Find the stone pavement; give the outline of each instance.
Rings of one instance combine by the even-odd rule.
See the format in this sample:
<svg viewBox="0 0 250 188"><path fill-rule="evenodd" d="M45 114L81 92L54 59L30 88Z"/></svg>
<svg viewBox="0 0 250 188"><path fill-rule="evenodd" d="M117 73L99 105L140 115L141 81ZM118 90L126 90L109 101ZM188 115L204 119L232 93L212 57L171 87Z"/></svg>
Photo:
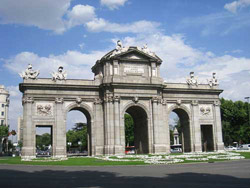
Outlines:
<svg viewBox="0 0 250 188"><path fill-rule="evenodd" d="M70 167L56 166L35 166L13 165L0 165L0 187L21 187L30 188L39 187L43 188L56 187L79 187L102 188L116 188L149 187L174 187L176 188L187 187L198 188L196 187L209 188L211 187L216 188L230 188L234 187L241 188L249 188L250 184L250 160L242 160L238 161L233 161L213 163L204 163L173 165L136 166L116 166L94 167L80 167L74 166Z"/></svg>

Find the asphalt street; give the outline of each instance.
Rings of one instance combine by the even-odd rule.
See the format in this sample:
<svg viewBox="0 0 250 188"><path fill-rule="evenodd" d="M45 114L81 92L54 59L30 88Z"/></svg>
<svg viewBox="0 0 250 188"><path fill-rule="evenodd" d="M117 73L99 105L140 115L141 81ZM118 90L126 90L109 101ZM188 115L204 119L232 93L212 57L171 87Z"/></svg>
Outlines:
<svg viewBox="0 0 250 188"><path fill-rule="evenodd" d="M0 165L0 187L18 187L31 188L39 187L43 188L56 187L68 187L83 188L87 187L94 188L113 188L152 187L170 187L179 188L183 187L188 188L190 187L195 188L199 187L206 188L233 188L250 188L250 160L241 160L239 161L234 161L211 163L207 163L163 165L137 166L116 166L94 167L85 167L43 166L11 165Z"/></svg>

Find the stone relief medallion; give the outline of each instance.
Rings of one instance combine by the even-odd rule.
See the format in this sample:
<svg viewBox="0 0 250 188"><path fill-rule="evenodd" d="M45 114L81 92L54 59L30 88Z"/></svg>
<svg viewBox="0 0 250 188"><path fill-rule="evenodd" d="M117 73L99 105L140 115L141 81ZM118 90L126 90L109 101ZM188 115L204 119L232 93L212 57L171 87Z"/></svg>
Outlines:
<svg viewBox="0 0 250 188"><path fill-rule="evenodd" d="M53 114L53 104L49 103L37 103L36 106L36 114L40 116L52 116Z"/></svg>
<svg viewBox="0 0 250 188"><path fill-rule="evenodd" d="M200 114L203 116L210 116L211 114L211 110L212 112L211 106L205 105L203 106L201 106L200 109Z"/></svg>

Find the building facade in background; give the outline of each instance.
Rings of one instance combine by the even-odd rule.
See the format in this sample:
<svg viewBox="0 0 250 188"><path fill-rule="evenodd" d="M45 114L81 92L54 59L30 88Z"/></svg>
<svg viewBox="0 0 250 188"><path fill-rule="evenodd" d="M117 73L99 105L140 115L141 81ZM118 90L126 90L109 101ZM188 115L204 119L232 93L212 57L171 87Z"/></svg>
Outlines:
<svg viewBox="0 0 250 188"><path fill-rule="evenodd" d="M9 93L2 84L1 86L0 84L0 123L1 127L3 125L8 126L9 124L8 120L9 118L8 119L9 105Z"/></svg>

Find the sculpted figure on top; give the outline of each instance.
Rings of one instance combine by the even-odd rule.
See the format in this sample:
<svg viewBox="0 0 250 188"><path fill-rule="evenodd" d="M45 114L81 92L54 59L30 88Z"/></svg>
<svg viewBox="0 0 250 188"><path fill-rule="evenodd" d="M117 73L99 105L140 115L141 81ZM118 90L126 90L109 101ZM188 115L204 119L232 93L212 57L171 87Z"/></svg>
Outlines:
<svg viewBox="0 0 250 188"><path fill-rule="evenodd" d="M66 80L67 75L66 71L63 71L63 67L61 66L59 66L58 71L59 72L53 72L52 75L52 80L56 81L57 80Z"/></svg>
<svg viewBox="0 0 250 188"><path fill-rule="evenodd" d="M216 78L216 73L213 73L212 76L213 77L209 80L207 80L210 87L214 86L218 86L219 84L217 79Z"/></svg>
<svg viewBox="0 0 250 188"><path fill-rule="evenodd" d="M123 46L121 41L119 39L117 42L116 48L110 56L111 57L121 53L124 52L128 51L128 48Z"/></svg>
<svg viewBox="0 0 250 188"><path fill-rule="evenodd" d="M38 77L39 73L39 71L37 70L32 70L32 66L33 65L29 64L27 69L21 73L18 74L24 79L36 79Z"/></svg>
<svg viewBox="0 0 250 188"><path fill-rule="evenodd" d="M136 48L139 50L151 56L155 57L155 53L150 50L147 45L146 43L142 48L138 47Z"/></svg>
<svg viewBox="0 0 250 188"><path fill-rule="evenodd" d="M198 81L196 77L194 77L194 72L190 72L190 77L186 79L187 84L191 86L198 86Z"/></svg>

